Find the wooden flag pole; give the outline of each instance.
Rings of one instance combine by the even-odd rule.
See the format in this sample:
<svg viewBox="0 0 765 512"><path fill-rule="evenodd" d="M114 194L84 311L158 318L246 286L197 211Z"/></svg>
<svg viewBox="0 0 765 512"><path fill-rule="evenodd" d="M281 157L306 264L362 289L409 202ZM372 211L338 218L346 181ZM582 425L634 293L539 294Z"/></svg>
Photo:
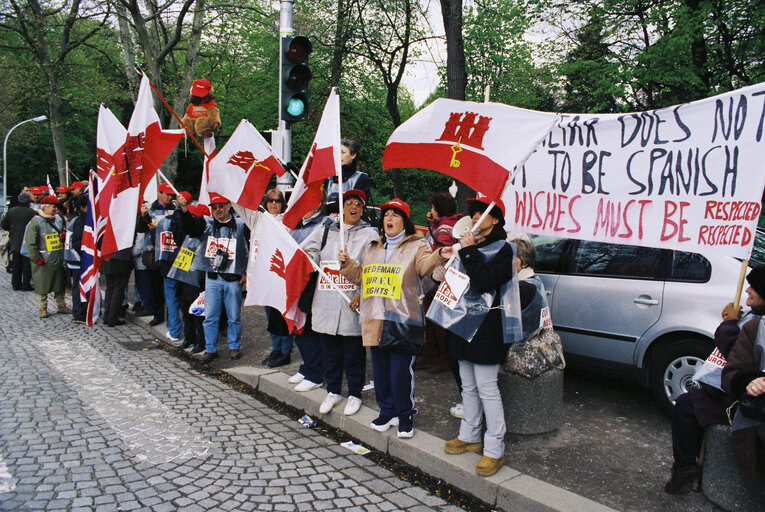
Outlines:
<svg viewBox="0 0 765 512"><path fill-rule="evenodd" d="M735 296L733 302L734 306L738 306L740 302L741 296L742 294L744 281L747 273L749 260L743 260L742 263L739 277Z"/></svg>

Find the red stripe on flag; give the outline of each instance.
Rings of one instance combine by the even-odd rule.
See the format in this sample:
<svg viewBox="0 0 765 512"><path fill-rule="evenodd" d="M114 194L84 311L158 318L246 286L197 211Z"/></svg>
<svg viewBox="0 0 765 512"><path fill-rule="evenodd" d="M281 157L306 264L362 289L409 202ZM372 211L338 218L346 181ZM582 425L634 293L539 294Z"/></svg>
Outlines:
<svg viewBox="0 0 765 512"><path fill-rule="evenodd" d="M448 175L477 191L481 192L493 200L499 199L502 193L506 181L509 175L509 171L496 163L486 156L475 152L466 146L462 146L460 151L455 154L450 144L425 143L410 143L392 142L385 147L383 158L383 169L402 168L417 168L428 169ZM453 157L459 162L458 166L454 167Z"/></svg>
<svg viewBox="0 0 765 512"><path fill-rule="evenodd" d="M261 204L264 193L274 173L283 175L284 171L274 156L270 156L262 161L250 171L245 182L242 192L239 198L236 202L242 206L256 211ZM276 171L281 169L281 174Z"/></svg>

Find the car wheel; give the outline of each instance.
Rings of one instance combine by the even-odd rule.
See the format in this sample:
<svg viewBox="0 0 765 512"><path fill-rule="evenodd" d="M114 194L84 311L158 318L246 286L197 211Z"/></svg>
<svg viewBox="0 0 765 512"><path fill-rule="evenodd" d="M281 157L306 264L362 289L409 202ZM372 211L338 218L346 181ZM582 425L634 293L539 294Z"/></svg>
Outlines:
<svg viewBox="0 0 765 512"><path fill-rule="evenodd" d="M670 415L677 397L690 389L692 378L697 368L701 366L714 347L710 342L700 339L683 339L663 346L657 349L652 359L651 372L651 388L660 407Z"/></svg>

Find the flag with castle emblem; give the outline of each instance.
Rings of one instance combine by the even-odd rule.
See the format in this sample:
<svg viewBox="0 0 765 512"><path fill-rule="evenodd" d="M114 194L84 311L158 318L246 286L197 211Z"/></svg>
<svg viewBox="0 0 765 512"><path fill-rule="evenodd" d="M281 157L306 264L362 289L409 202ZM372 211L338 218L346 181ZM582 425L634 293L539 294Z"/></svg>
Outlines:
<svg viewBox="0 0 765 512"><path fill-rule="evenodd" d="M449 175L494 200L499 198L509 175L518 164L522 165L547 135L558 118L557 114L532 111L495 103L478 103L442 98L435 101L399 126L389 137L383 156L383 168L418 168L429 169Z"/></svg>
<svg viewBox="0 0 765 512"><path fill-rule="evenodd" d="M244 305L257 305L270 306L280 311L284 317L290 332L302 332L307 317L297 307L298 299L314 269L308 257L299 247L286 228L278 223L270 214L262 213L256 229L260 232L251 234L258 239L257 251L251 251L247 272L247 294Z"/></svg>
<svg viewBox="0 0 765 512"><path fill-rule="evenodd" d="M281 176L286 172L274 155L268 143L249 121L242 119L240 123L225 145L209 162L209 172L207 186L208 193L217 193L246 208L257 210L273 174Z"/></svg>

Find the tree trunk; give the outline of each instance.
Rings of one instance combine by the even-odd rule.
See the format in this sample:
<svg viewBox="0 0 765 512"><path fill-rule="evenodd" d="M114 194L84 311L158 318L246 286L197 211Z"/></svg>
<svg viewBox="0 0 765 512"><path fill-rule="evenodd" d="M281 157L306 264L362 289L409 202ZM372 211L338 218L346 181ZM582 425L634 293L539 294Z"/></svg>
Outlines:
<svg viewBox="0 0 765 512"><path fill-rule="evenodd" d="M341 77L342 67L342 63L346 47L346 42L348 37L346 32L347 20L346 6L344 0L338 0L335 34L332 57L330 68L330 87L337 86Z"/></svg>
<svg viewBox="0 0 765 512"><path fill-rule="evenodd" d="M127 18L128 14L126 8L117 1L115 7L117 12L120 40L122 48L124 66L129 87L133 101L135 102L137 98L137 91L139 87L139 81L135 66L136 62L132 36Z"/></svg>
<svg viewBox="0 0 765 512"><path fill-rule="evenodd" d="M60 111L61 99L57 72L48 72L46 74L48 81L48 95L49 119L57 165L57 172L60 184L66 183L66 166L67 156L64 137L63 125Z"/></svg>
<svg viewBox="0 0 765 512"><path fill-rule="evenodd" d="M401 115L398 107L397 96L398 86L393 84L389 84L386 101L386 106L394 125L394 129L401 125ZM402 177L400 169L392 169L392 178L394 190L394 197L402 198L404 194Z"/></svg>
<svg viewBox="0 0 765 512"><path fill-rule="evenodd" d="M465 100L465 95L467 76L465 64L464 45L462 30L462 0L441 0L441 7L447 46L447 64L446 69L448 97L454 99ZM475 195L474 191L461 182L457 182L458 188L456 200L461 213L467 210L465 201Z"/></svg>

